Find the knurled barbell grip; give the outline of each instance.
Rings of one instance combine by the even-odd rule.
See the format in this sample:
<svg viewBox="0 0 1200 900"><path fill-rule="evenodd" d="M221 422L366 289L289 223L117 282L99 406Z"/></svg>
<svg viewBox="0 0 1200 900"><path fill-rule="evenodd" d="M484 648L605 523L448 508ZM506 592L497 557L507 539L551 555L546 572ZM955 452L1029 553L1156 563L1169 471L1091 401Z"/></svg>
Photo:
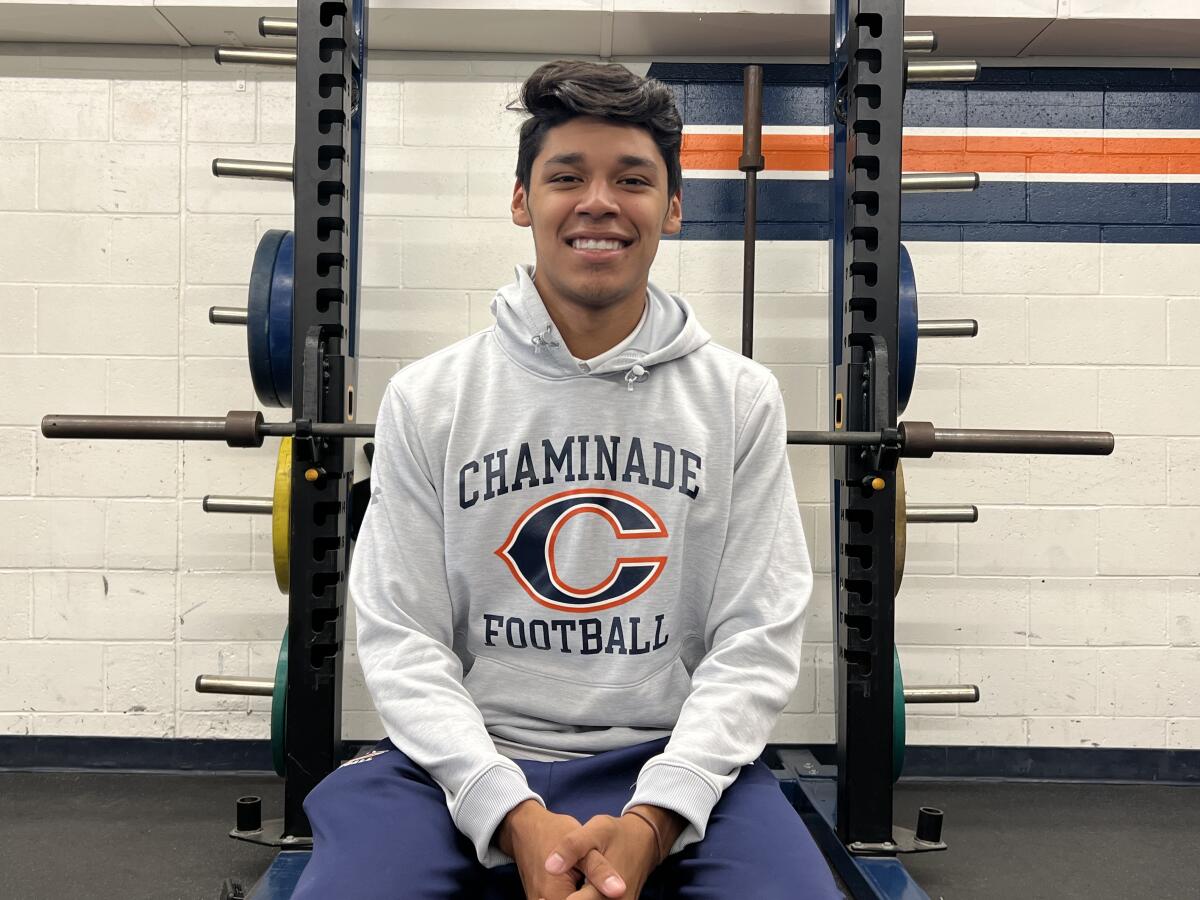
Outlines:
<svg viewBox="0 0 1200 900"><path fill-rule="evenodd" d="M930 458L934 452L1093 455L1110 455L1115 447L1115 438L1111 432L1018 430L962 429L938 428L927 422L901 422L899 426L902 448L900 452L901 457Z"/></svg>

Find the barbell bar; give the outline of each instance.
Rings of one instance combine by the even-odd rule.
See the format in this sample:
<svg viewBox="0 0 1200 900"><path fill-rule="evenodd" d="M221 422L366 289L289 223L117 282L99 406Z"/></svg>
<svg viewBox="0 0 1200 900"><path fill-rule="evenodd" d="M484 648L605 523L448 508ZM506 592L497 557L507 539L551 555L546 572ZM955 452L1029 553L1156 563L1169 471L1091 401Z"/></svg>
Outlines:
<svg viewBox="0 0 1200 900"><path fill-rule="evenodd" d="M212 175L219 177L236 177L290 182L294 180L294 167L291 162L265 161L217 158L212 161Z"/></svg>
<svg viewBox="0 0 1200 900"><path fill-rule="evenodd" d="M41 431L48 438L176 440L222 440L234 447L260 447L265 437L297 437L349 438L374 436L375 424L292 422L266 423L260 411L231 411L224 417L81 415L48 415L42 418ZM937 452L1111 455L1116 441L1111 432L939 428L928 422L901 422L888 436L881 432L817 431L787 431L787 443L791 445L897 446L900 456L926 458Z"/></svg>
<svg viewBox="0 0 1200 900"><path fill-rule="evenodd" d="M902 457L928 458L935 452L1060 454L1083 455L1110 455L1115 447L1115 439L1111 432L1056 431L981 429L954 429L938 428L927 422L901 422L895 430L894 441ZM791 445L884 446L884 432L816 431L798 431L788 430L787 443Z"/></svg>
<svg viewBox="0 0 1200 900"><path fill-rule="evenodd" d="M250 64L284 66L295 66L297 62L297 51L293 49L279 48L252 48L219 46L214 49L214 58L217 64Z"/></svg>

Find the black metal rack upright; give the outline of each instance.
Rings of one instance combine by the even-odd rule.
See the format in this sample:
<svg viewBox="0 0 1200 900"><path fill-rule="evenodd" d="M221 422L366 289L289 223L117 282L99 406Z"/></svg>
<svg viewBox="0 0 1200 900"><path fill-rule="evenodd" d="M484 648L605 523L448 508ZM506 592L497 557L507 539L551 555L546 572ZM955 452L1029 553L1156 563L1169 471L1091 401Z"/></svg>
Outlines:
<svg viewBox="0 0 1200 900"><path fill-rule="evenodd" d="M347 503L353 475L353 440L343 437L303 437L306 423L355 421L357 300L359 275L362 175L361 121L366 52L367 12L364 0L299 0L297 7L297 43L294 195L295 267L292 340L293 416L297 422L292 478L284 835L294 838L312 834L301 804L314 786L343 760L340 730L346 576L349 545Z"/></svg>
<svg viewBox="0 0 1200 900"><path fill-rule="evenodd" d="M875 432L896 426L899 264L903 96L906 85L903 0L833 0L833 102L831 297L831 383L835 394L830 413L832 430ZM835 543L833 558L837 732L837 830L846 846L884 845L892 841L894 574L896 519L896 459L875 447L834 446L831 450L831 522Z"/></svg>

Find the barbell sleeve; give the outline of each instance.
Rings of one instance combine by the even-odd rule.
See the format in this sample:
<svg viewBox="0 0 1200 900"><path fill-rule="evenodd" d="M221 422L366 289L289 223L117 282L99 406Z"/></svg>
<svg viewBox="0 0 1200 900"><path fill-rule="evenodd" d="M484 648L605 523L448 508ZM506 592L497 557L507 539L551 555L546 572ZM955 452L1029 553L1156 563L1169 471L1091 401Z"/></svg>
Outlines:
<svg viewBox="0 0 1200 900"><path fill-rule="evenodd" d="M936 51L938 45L936 36L933 31L905 31L903 41L903 50L908 53L931 53Z"/></svg>
<svg viewBox="0 0 1200 900"><path fill-rule="evenodd" d="M947 703L975 703L980 701L980 692L977 685L922 686L918 685L906 685L904 689L904 699L906 704Z"/></svg>
<svg viewBox="0 0 1200 900"><path fill-rule="evenodd" d="M266 17L260 17L258 24L259 34L264 37L298 37L298 27L297 20Z"/></svg>
<svg viewBox="0 0 1200 900"><path fill-rule="evenodd" d="M249 48L220 46L215 48L214 55L215 61L219 64L249 64L287 66L295 66L297 62L297 50L282 48Z"/></svg>
<svg viewBox="0 0 1200 900"><path fill-rule="evenodd" d="M977 80L980 70L979 63L973 60L957 61L910 61L906 61L906 74L908 83L924 83L971 82Z"/></svg>
<svg viewBox="0 0 1200 900"><path fill-rule="evenodd" d="M979 514L977 506L971 505L907 504L906 509L906 523L974 523L978 521Z"/></svg>
<svg viewBox="0 0 1200 900"><path fill-rule="evenodd" d="M977 190L980 184L980 176L977 172L934 173L903 173L901 177L901 191L907 194L945 192L967 192Z"/></svg>
<svg viewBox="0 0 1200 900"><path fill-rule="evenodd" d="M248 310L244 308L210 307L208 317L211 324L223 324L246 325L248 321Z"/></svg>
<svg viewBox="0 0 1200 900"><path fill-rule="evenodd" d="M218 177L237 177L264 180L294 181L294 168L291 162L245 160L237 159L217 158L212 161L212 173Z"/></svg>
<svg viewBox="0 0 1200 900"><path fill-rule="evenodd" d="M263 444L262 413L254 411L231 411L224 417L186 417L83 415L50 415L42 418L41 433L48 438L171 440L197 440L224 441L233 447L259 447Z"/></svg>
<svg viewBox="0 0 1200 900"><path fill-rule="evenodd" d="M977 320L969 319L960 319L956 320L922 320L918 322L918 337L925 338L974 337L978 335L979 328Z"/></svg>
<svg viewBox="0 0 1200 900"><path fill-rule="evenodd" d="M197 676L195 683L195 689L197 693L227 694L253 696L272 696L274 689L274 681L270 678L243 676L209 675L202 674Z"/></svg>
<svg viewBox="0 0 1200 900"><path fill-rule="evenodd" d="M927 458L936 452L979 453L1012 453L1090 455L1110 455L1115 447L1115 438L1111 432L964 429L938 428L927 422L901 422L899 427L902 457Z"/></svg>
<svg viewBox="0 0 1200 900"><path fill-rule="evenodd" d="M224 513L270 515L273 511L273 499L269 498L207 495L202 500L202 508L204 512L213 513Z"/></svg>

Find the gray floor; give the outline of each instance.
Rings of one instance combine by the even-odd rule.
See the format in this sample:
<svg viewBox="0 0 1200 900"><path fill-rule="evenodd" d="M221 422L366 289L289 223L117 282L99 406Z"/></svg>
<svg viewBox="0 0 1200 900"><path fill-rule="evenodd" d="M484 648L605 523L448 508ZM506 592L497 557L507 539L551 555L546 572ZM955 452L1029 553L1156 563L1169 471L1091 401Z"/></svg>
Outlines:
<svg viewBox="0 0 1200 900"><path fill-rule="evenodd" d="M938 806L946 811L945 837L950 851L906 858L906 865L934 900L1043 900L1155 898L1200 898L1200 856L1193 847L1200 834L1200 787L908 781L896 788L896 819L899 824L914 824L918 805ZM269 865L273 851L228 839L236 796L251 793L264 797L264 818L280 815L281 781L270 776L35 773L0 773L0 895L6 900L216 900L222 879L239 876L249 884Z"/></svg>

